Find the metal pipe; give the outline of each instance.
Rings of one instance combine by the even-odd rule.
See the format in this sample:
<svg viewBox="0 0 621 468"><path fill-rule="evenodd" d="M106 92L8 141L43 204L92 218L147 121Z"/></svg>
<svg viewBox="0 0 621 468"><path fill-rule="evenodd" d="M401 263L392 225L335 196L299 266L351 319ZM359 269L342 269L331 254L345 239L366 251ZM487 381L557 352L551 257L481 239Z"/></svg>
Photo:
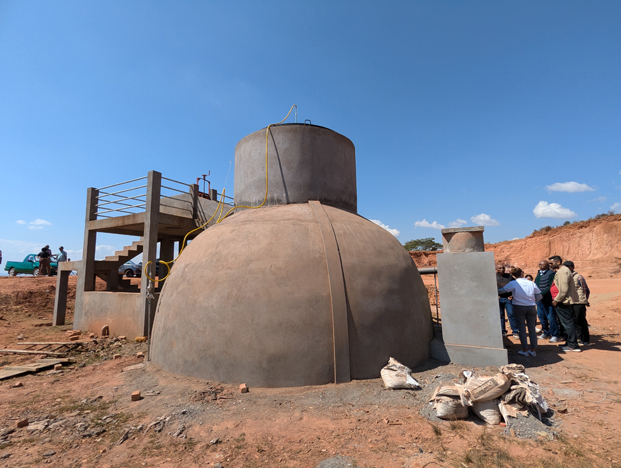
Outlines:
<svg viewBox="0 0 621 468"><path fill-rule="evenodd" d="M418 270L421 275L426 274L434 274L434 276L438 272L436 267L429 267L427 268L418 268Z"/></svg>
<svg viewBox="0 0 621 468"><path fill-rule="evenodd" d="M180 193L186 194L188 192L174 188L162 185L161 188L164 188L179 192ZM186 185L189 187L189 186L187 183Z"/></svg>
<svg viewBox="0 0 621 468"><path fill-rule="evenodd" d="M148 186L146 184L144 185L135 187L119 191L111 193L103 192L100 191L100 194L102 193L104 194L103 198L101 195L98 197L99 199L104 198L107 196L118 195L116 194L123 193L129 191L136 190L140 188L144 188Z"/></svg>
<svg viewBox="0 0 621 468"><path fill-rule="evenodd" d="M434 283L435 295L436 315L436 322L439 323L439 318L438 299L438 295L437 280L437 276L438 275L434 274Z"/></svg>
<svg viewBox="0 0 621 468"><path fill-rule="evenodd" d="M190 184L188 184L171 179L170 178L162 177L163 180L167 180L173 182L186 186L190 186ZM198 181L198 178L197 179Z"/></svg>
<svg viewBox="0 0 621 468"><path fill-rule="evenodd" d="M114 212L119 211L133 214L137 214L136 213L124 211L123 208L121 208L117 209L105 210L97 213L97 214L102 213ZM126 208L138 208L146 206L146 203L142 203L144 204L134 205L129 206Z"/></svg>
<svg viewBox="0 0 621 468"><path fill-rule="evenodd" d="M95 205L97 207L98 207L110 204L119 204L123 205L130 206L122 202L124 201L131 200L135 200L140 201L146 203L146 200L139 200L140 197L143 197L147 194L140 194L142 195L137 195L133 197L124 197L119 200L115 200L109 201Z"/></svg>
<svg viewBox="0 0 621 468"><path fill-rule="evenodd" d="M96 190L101 190L129 183L144 179L145 179L148 177L146 176L139 178L123 182L107 186L99 188L99 189Z"/></svg>

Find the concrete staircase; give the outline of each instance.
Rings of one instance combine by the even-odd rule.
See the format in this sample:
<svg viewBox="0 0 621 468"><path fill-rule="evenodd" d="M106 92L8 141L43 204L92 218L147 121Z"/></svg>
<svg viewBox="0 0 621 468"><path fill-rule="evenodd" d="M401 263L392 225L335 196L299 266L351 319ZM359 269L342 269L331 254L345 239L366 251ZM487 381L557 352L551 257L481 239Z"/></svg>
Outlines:
<svg viewBox="0 0 621 468"><path fill-rule="evenodd" d="M116 251L114 255L105 257L103 261L95 261L95 275L104 281L108 282L108 276L111 270L118 270L119 267L131 259L143 252L144 244L144 239L142 236L139 240L134 242L130 245L119 251ZM127 292L140 290L138 286L131 284L131 280L120 277L118 279L118 285L119 289Z"/></svg>
<svg viewBox="0 0 621 468"><path fill-rule="evenodd" d="M118 266L120 266L136 256L143 252L144 244L144 239L142 236L139 241L134 241L130 246L126 246L123 250L117 251L111 256L105 257L104 261L118 263Z"/></svg>

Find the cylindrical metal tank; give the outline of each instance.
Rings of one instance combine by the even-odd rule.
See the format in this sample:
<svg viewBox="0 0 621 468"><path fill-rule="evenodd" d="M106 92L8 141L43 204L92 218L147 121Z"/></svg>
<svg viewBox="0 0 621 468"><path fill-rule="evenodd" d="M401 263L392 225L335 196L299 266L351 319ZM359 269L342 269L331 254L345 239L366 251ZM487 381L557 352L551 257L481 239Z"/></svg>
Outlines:
<svg viewBox="0 0 621 468"><path fill-rule="evenodd" d="M312 385L376 377L391 356L411 367L427 359L432 332L431 314L426 289L410 256L394 236L375 224L356 214L355 161L353 144L346 138L326 128L307 125L283 125L270 128L271 145L268 158L268 205L258 209L241 211L199 235L184 251L176 263L160 295L153 328L151 353L153 362L168 371L204 379L266 387ZM236 202L259 205L265 195L265 129L243 139L236 147Z"/></svg>

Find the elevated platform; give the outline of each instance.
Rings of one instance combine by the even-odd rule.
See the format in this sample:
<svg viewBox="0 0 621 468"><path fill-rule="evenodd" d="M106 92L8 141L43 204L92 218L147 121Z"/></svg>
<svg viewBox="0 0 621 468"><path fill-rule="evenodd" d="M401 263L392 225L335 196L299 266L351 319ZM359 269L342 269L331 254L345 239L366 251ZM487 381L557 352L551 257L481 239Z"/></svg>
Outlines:
<svg viewBox="0 0 621 468"><path fill-rule="evenodd" d="M233 207L231 203L218 203L215 189L209 196L199 193L197 184L186 184L162 177L159 172L151 171L148 176L98 189L92 188L87 189L87 204L84 237L83 260L59 264L54 315L54 325L63 325L65 321L68 277L73 270L78 272L74 329L100 330L103 325L108 325L112 334L132 336L149 336L151 321L164 280L157 279L155 268L157 249L159 243L159 260L170 261L174 259L175 243L180 251L185 236L208 221L220 207L226 212ZM139 237L139 240L103 260L95 260L96 237L98 233L104 233ZM148 276L143 274L138 285L119 276L119 267L142 252L144 265L149 265ZM106 291L95 291L95 277L103 279L106 283ZM204 230L200 229L190 234L185 241L192 240ZM216 223L217 215L205 228ZM156 279L153 284L148 277Z"/></svg>

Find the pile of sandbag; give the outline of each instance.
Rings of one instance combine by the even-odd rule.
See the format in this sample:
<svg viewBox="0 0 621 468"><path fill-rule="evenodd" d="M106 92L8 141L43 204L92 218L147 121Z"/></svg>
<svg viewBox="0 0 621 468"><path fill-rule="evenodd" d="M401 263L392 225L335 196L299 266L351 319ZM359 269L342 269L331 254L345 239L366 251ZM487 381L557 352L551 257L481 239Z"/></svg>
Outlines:
<svg viewBox="0 0 621 468"><path fill-rule="evenodd" d="M469 416L469 408L478 417L490 425L501 424L503 417L506 423L509 417L517 417L517 413L528 414L528 406L536 409L540 417L547 412L548 408L547 404L539 392L538 385L530 380L524 372L524 367L516 364L500 367L500 372L493 376L477 375L472 371L465 370L461 372L459 382L442 383L434 392L430 400L434 406L438 418L445 419L463 419Z"/></svg>

